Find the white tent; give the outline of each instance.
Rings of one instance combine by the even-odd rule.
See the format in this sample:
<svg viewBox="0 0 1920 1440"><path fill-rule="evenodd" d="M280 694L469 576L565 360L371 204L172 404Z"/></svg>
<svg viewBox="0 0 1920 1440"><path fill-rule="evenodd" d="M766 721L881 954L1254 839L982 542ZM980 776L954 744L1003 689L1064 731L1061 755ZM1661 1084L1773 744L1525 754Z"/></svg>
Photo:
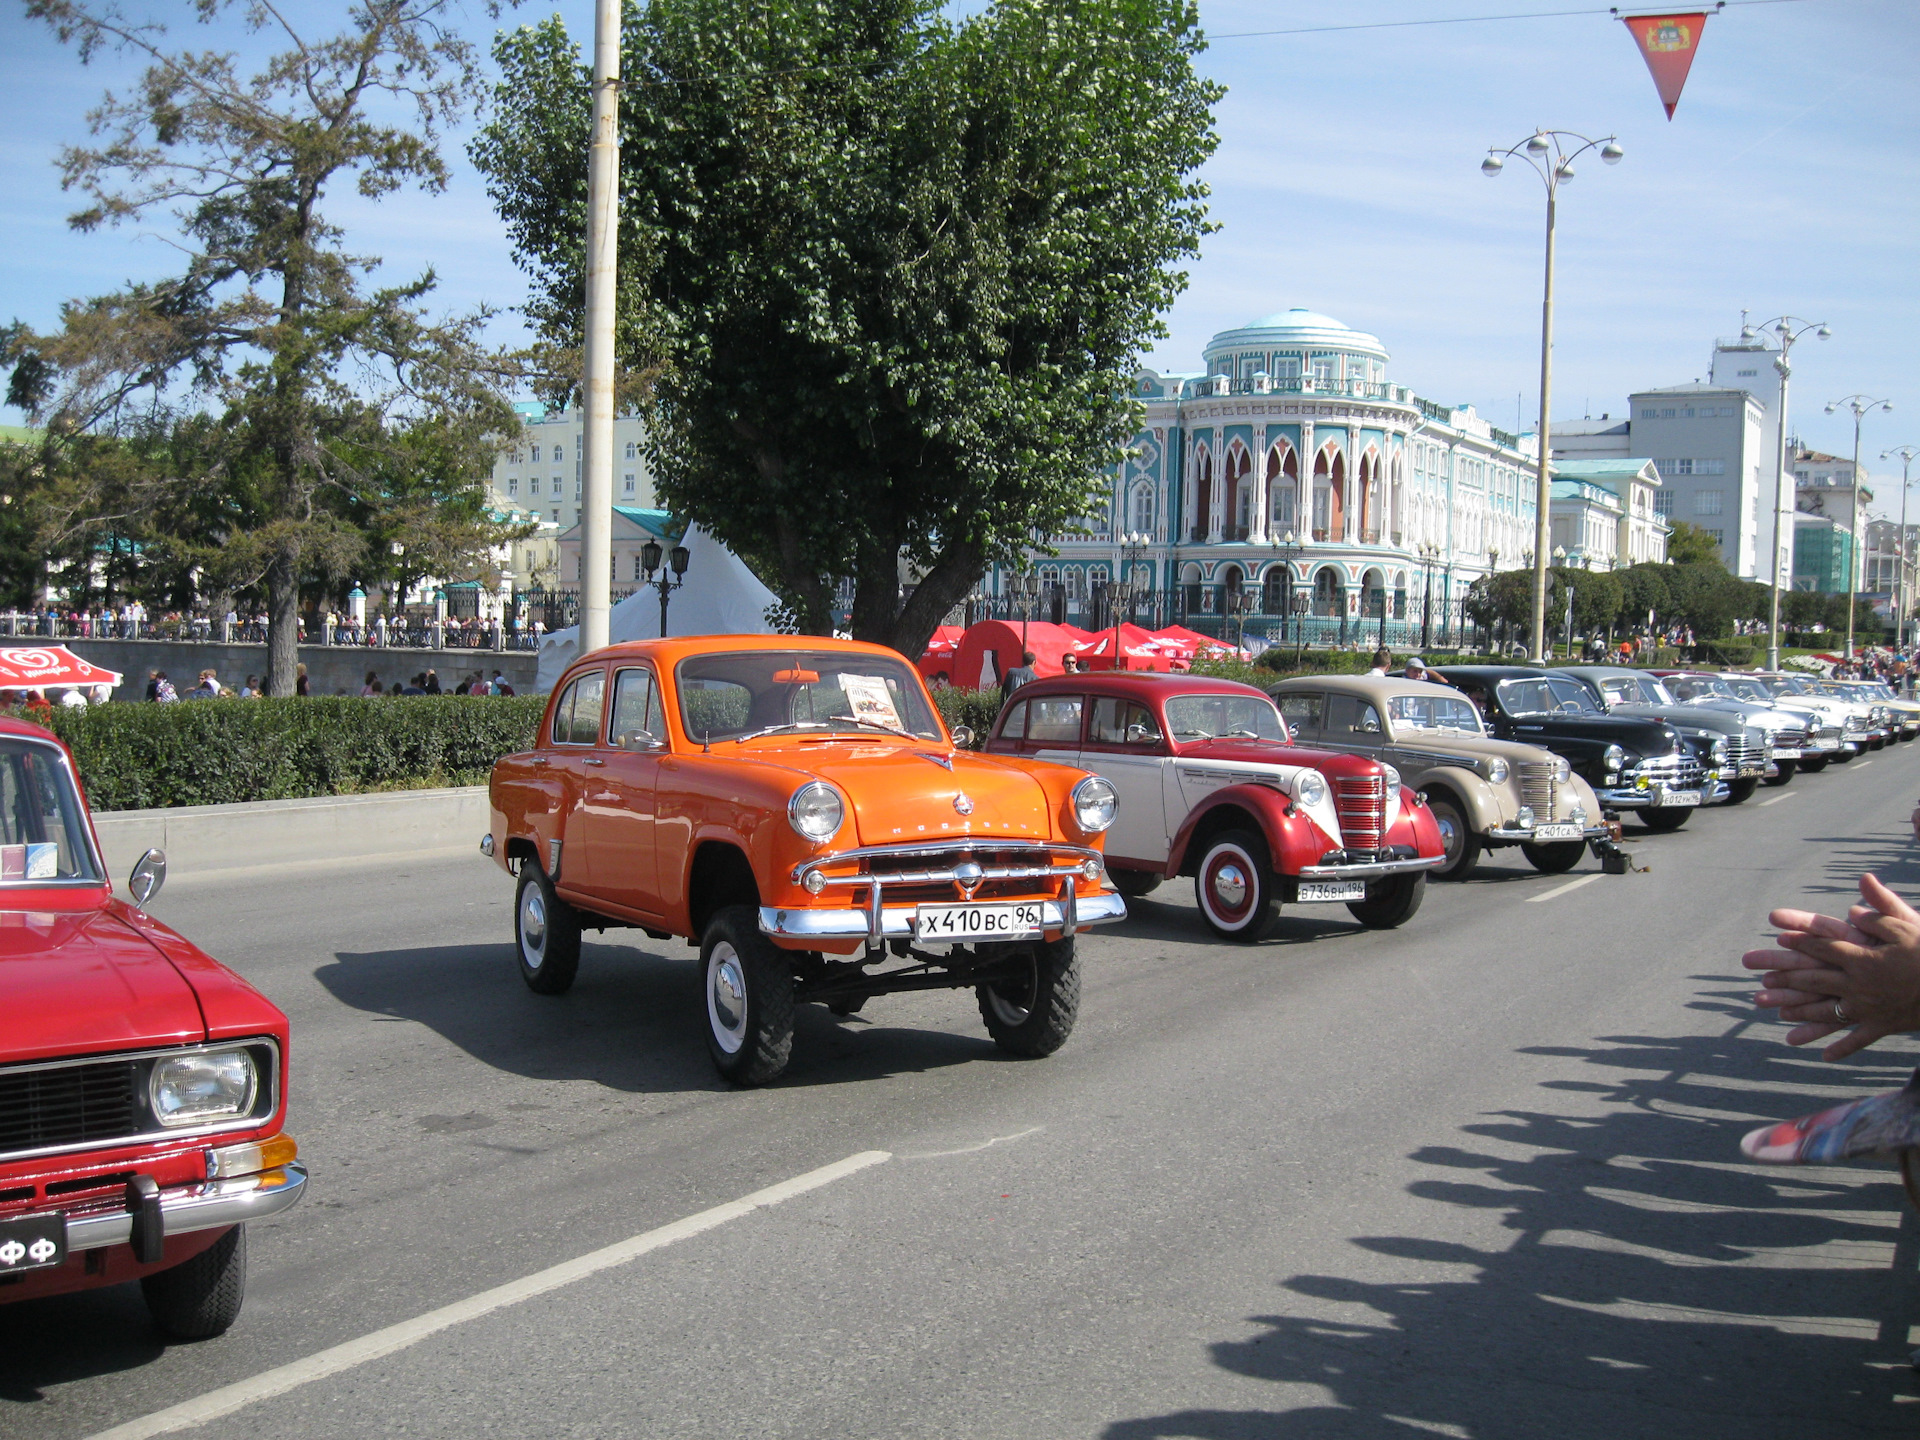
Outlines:
<svg viewBox="0 0 1920 1440"><path fill-rule="evenodd" d="M765 616L777 597L733 554L699 527L689 527L683 540L690 553L684 585L671 594L667 619L668 633L675 635L762 634L773 631ZM653 586L643 586L610 610L610 641L615 642L661 637L659 595ZM535 690L548 693L577 655L579 633L577 625L545 635L539 653Z"/></svg>

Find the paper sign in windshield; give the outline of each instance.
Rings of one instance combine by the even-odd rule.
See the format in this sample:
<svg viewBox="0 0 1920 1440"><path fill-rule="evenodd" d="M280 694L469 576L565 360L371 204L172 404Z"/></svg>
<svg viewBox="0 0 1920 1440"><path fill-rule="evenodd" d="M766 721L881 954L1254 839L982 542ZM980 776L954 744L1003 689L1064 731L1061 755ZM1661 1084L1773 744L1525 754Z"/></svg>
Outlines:
<svg viewBox="0 0 1920 1440"><path fill-rule="evenodd" d="M848 713L856 718L870 721L896 729L904 728L884 680L874 677L843 673L836 677L848 703Z"/></svg>
<svg viewBox="0 0 1920 1440"><path fill-rule="evenodd" d="M58 845L53 843L0 845L0 881L58 878Z"/></svg>

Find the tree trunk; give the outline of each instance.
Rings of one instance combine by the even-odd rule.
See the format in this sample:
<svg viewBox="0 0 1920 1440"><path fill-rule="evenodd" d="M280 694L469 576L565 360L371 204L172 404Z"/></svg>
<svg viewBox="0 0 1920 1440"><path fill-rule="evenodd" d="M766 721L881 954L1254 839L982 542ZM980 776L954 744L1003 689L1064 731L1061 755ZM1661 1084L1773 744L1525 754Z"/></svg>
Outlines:
<svg viewBox="0 0 1920 1440"><path fill-rule="evenodd" d="M298 623L299 591L295 554L284 546L268 567L265 576L268 599L268 644L267 693L271 698L295 696L298 659Z"/></svg>
<svg viewBox="0 0 1920 1440"><path fill-rule="evenodd" d="M933 633L947 613L970 593L985 571L984 557L976 546L958 542L945 549L931 570L923 577L904 606L898 602L897 575L890 557L885 567L886 583L882 590L879 565L870 580L889 602L883 619L880 604L867 602L870 578L864 569L859 578L854 622L854 637L886 644L917 663Z"/></svg>

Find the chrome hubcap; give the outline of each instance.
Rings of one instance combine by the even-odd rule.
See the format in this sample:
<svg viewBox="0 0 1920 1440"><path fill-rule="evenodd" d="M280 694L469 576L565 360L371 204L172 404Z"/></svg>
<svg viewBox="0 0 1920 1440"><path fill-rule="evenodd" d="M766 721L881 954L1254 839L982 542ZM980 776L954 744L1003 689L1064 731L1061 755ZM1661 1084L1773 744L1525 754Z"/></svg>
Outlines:
<svg viewBox="0 0 1920 1440"><path fill-rule="evenodd" d="M528 968L537 970L543 962L547 928L544 898L538 886L529 884L524 891L521 906L521 929L523 957Z"/></svg>
<svg viewBox="0 0 1920 1440"><path fill-rule="evenodd" d="M1249 888L1248 877L1237 863L1229 861L1221 864L1215 869L1212 878L1213 894L1221 905L1229 911L1236 911L1244 906Z"/></svg>
<svg viewBox="0 0 1920 1440"><path fill-rule="evenodd" d="M709 959L708 1007L713 1036L720 1047L729 1054L736 1053L744 1042L747 1014L746 989L743 967L737 953L731 945L723 941L715 945Z"/></svg>
<svg viewBox="0 0 1920 1440"><path fill-rule="evenodd" d="M1016 982L1004 988L999 985L988 986L989 1001L999 1021L1009 1026L1018 1026L1026 1022L1030 1016L1037 976L1030 972L1024 983ZM1013 989L1025 1003L1018 1003L1006 993L1006 989Z"/></svg>

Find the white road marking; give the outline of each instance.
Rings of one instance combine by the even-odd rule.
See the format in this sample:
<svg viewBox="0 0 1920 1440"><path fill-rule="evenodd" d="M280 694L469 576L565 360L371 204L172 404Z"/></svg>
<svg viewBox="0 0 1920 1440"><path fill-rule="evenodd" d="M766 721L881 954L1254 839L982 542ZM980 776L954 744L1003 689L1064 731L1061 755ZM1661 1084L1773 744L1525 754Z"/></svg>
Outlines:
<svg viewBox="0 0 1920 1440"><path fill-rule="evenodd" d="M992 1137L984 1141L958 1148L909 1154L903 1152L898 1158L904 1160L926 1160L981 1152L1000 1144L1019 1140L1042 1131L1045 1126L1035 1125L1011 1134Z"/></svg>
<svg viewBox="0 0 1920 1440"><path fill-rule="evenodd" d="M1874 762L1870 760L1862 760L1854 763L1854 770L1866 768Z"/></svg>
<svg viewBox="0 0 1920 1440"><path fill-rule="evenodd" d="M1539 895L1528 897L1528 903L1539 903L1556 898L1602 878L1605 872L1597 872L1576 879Z"/></svg>
<svg viewBox="0 0 1920 1440"><path fill-rule="evenodd" d="M101 1432L90 1440L138 1440L195 1427L298 1387L396 1353L443 1330L546 1293L823 1186L892 1158L887 1151L866 1151L457 1302Z"/></svg>
<svg viewBox="0 0 1920 1440"><path fill-rule="evenodd" d="M1794 798L1800 792L1792 791L1785 791L1780 794L1769 799L1762 801L1759 808L1763 808L1780 802L1786 799Z"/></svg>

